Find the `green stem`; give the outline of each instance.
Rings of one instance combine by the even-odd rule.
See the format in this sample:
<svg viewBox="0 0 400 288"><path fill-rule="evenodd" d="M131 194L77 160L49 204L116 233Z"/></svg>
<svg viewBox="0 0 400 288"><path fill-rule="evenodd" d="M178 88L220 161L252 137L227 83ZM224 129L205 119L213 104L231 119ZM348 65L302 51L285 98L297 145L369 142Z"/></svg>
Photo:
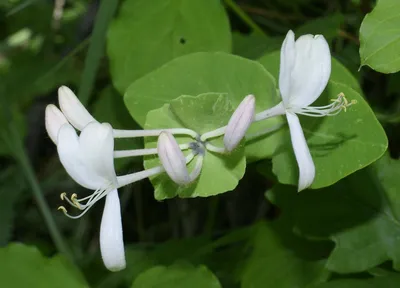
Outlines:
<svg viewBox="0 0 400 288"><path fill-rule="evenodd" d="M46 224L49 230L51 237L55 244L59 252L60 252L73 263L74 259L73 255L63 238L54 220L49 207L43 195L42 191L24 148L21 139L17 133L16 128L11 122L9 131L10 141L13 145L14 150L16 159L21 167L31 188L34 197L44 218Z"/></svg>
<svg viewBox="0 0 400 288"><path fill-rule="evenodd" d="M246 24L256 32L261 33L259 34L265 35L264 31L243 11L240 7L240 6L235 3L234 0L224 0L227 6L231 8Z"/></svg>
<svg viewBox="0 0 400 288"><path fill-rule="evenodd" d="M91 38L89 47L82 76L78 94L81 102L84 106L88 103L90 95L93 89L95 79L100 63L101 59L103 56L105 48L105 40L108 26L118 6L119 0L101 0L93 31Z"/></svg>

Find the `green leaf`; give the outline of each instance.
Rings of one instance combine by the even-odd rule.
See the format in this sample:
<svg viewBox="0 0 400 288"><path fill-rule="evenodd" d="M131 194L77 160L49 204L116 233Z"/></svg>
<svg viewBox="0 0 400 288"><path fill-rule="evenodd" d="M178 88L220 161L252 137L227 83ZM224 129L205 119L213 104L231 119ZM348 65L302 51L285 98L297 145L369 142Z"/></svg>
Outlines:
<svg viewBox="0 0 400 288"><path fill-rule="evenodd" d="M308 288L384 288L398 288L400 281L400 274L392 273L389 276L372 278L370 279L347 279L335 280L330 282L317 285Z"/></svg>
<svg viewBox="0 0 400 288"><path fill-rule="evenodd" d="M295 222L295 230L305 236L315 238L332 239L335 243L335 247L328 260L327 269L341 273L349 273L360 272L376 266L388 260L393 260L395 269L400 269L400 204L398 196L398 180L400 176L399 161L393 161L386 156L371 167L366 168L344 179L331 187L319 190L307 191L298 195L295 188L282 187L275 189L269 198L281 208L283 212L291 215Z"/></svg>
<svg viewBox="0 0 400 288"><path fill-rule="evenodd" d="M365 17L360 28L360 51L361 65L366 65L379 72L384 73L393 73L400 70L400 2L397 0L379 0L373 11L367 15Z"/></svg>
<svg viewBox="0 0 400 288"><path fill-rule="evenodd" d="M229 155L221 155L206 151L204 159L201 173L197 181L186 187L181 187L174 183L165 172L150 179L155 189L155 199L160 200L177 196L182 197L206 197L226 192L234 189L245 172L246 161L243 146L240 146ZM213 93L207 93L195 97L191 96L182 96L158 109L149 112L146 120L145 129L179 128L183 127L195 129L199 133L205 132L204 129L213 130L220 127L228 121L233 111L232 107L227 96L223 94ZM144 165L146 169L161 165L157 156L150 156L145 159ZM145 148L155 148L157 145L157 137L148 137L145 140ZM176 138L179 144L194 142L189 136L183 137L176 136ZM223 148L223 143L221 138L215 139L211 143ZM188 165L189 171L193 170L197 157Z"/></svg>
<svg viewBox="0 0 400 288"><path fill-rule="evenodd" d="M180 57L168 63L159 69L134 82L128 89L125 95L125 103L132 117L143 126L147 112L160 107L181 95L197 95L210 92L227 93L233 107L237 107L246 95L251 94L256 95L256 112L260 112L278 103L279 99L277 94L275 81L268 71L263 68L259 63L236 56L223 53L197 53ZM280 137L279 133L273 133L248 142L246 146L246 156L249 161L270 157L278 146ZM246 135L248 137L257 132L274 126L282 122L282 118L278 117L261 123L253 123Z"/></svg>
<svg viewBox="0 0 400 288"><path fill-rule="evenodd" d="M173 1L157 0L152 1L142 0L129 0L124 2L120 9L119 14L110 27L108 35L108 53L110 60L113 83L122 95L128 86L134 81L178 56L203 51L218 51L231 52L231 37L228 17L220 1L210 0Z"/></svg>
<svg viewBox="0 0 400 288"><path fill-rule="evenodd" d="M237 32L232 34L233 48L233 54L250 59L257 59L266 53L279 49L282 44L283 37L268 37L259 33L255 32L249 35L245 35Z"/></svg>
<svg viewBox="0 0 400 288"><path fill-rule="evenodd" d="M301 116L300 120L316 167L316 176L311 188L319 188L331 185L350 174L372 163L381 157L386 150L388 144L385 132L375 117L374 113L360 94L351 87L356 87L356 82L349 72L345 74L337 73L346 69L337 62L333 61L332 76L325 91L312 106L317 106L329 104L331 99L335 99L339 93L344 93L349 101L356 100L357 104L349 107L347 112L342 111L338 116L318 118ZM273 157L273 171L277 176L280 183L298 185L298 167L294 155L288 128L282 142L282 146L278 148ZM263 57L260 62L277 77L279 72L278 64L279 54L275 53Z"/></svg>
<svg viewBox="0 0 400 288"><path fill-rule="evenodd" d="M250 244L252 248L251 255L245 266L241 281L243 288L250 288L278 287L282 288L301 287L305 287L310 284L323 282L328 278L329 274L324 268L325 264L323 257L329 250L329 246L327 242L316 242L305 240L293 234L290 230L287 219L280 219L279 221L258 224L254 229L254 234Z"/></svg>
<svg viewBox="0 0 400 288"><path fill-rule="evenodd" d="M4 248L0 248L0 274L2 286L7 287L13 287L17 288L22 287L40 288L49 287L67 288L74 287L88 287L83 278L73 266L61 257L57 256L50 259L43 257L39 251L35 247L31 247L20 244L13 243Z"/></svg>
<svg viewBox="0 0 400 288"><path fill-rule="evenodd" d="M167 288L171 287L194 288L220 288L221 286L217 278L204 266L195 267L186 263L177 263L168 267L164 266L156 266L144 272L137 277L131 287L134 288Z"/></svg>
<svg viewBox="0 0 400 288"><path fill-rule="evenodd" d="M344 16L338 13L319 18L313 19L307 22L303 25L299 27L295 30L295 33L298 37L305 34L311 34L315 35L319 34L322 35L329 41L334 38L337 37L340 27L344 21Z"/></svg>

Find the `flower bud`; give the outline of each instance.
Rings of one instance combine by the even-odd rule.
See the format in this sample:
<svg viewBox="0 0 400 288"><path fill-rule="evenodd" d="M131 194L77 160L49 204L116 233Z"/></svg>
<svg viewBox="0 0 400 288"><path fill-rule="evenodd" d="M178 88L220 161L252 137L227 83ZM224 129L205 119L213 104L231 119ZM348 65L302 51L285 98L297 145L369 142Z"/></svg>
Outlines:
<svg viewBox="0 0 400 288"><path fill-rule="evenodd" d="M61 111L55 106L55 105L51 104L47 106L45 112L45 126L48 134L52 141L57 145L57 139L58 133L62 125L68 123L67 119L65 117Z"/></svg>
<svg viewBox="0 0 400 288"><path fill-rule="evenodd" d="M157 146L158 155L163 166L166 172L172 180L176 183L180 185L185 185L190 183L190 178L189 173L186 166L186 159L174 137L170 132L162 131L159 136Z"/></svg>
<svg viewBox="0 0 400 288"><path fill-rule="evenodd" d="M97 122L90 113L89 113L76 96L69 88L65 86L61 86L58 90L58 95L59 103L61 110L72 126L73 126L78 130L82 130L85 126L91 122Z"/></svg>
<svg viewBox="0 0 400 288"><path fill-rule="evenodd" d="M255 99L254 95L247 95L244 99L240 104L231 117L226 128L224 138L224 143L225 149L230 153L238 144L241 141L254 118L255 106Z"/></svg>

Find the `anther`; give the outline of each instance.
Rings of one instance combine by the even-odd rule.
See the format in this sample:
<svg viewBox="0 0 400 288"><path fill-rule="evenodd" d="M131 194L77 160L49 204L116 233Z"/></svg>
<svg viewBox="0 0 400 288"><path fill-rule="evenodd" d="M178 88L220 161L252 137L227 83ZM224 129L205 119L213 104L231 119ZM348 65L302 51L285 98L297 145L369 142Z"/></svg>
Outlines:
<svg viewBox="0 0 400 288"><path fill-rule="evenodd" d="M60 206L56 209L59 210L60 210L65 214L67 214L67 211L65 207L64 206Z"/></svg>
<svg viewBox="0 0 400 288"><path fill-rule="evenodd" d="M60 196L61 200L65 200L63 199L66 197L67 193L65 192L61 193Z"/></svg>

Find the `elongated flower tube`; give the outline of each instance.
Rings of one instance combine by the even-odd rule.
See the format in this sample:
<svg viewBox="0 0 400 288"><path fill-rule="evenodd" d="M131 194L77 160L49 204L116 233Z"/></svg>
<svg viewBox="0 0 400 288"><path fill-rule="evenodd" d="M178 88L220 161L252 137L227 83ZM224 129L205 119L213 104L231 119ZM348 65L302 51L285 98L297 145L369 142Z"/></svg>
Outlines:
<svg viewBox="0 0 400 288"><path fill-rule="evenodd" d="M356 102L354 101L348 102L343 94L339 94L337 99L334 99L330 105L316 107L310 106L321 94L327 85L331 71L331 57L328 44L322 35L304 35L300 37L295 42L295 36L293 32L289 31L282 45L281 52L279 81L279 85L282 101L277 105L267 110L260 112L255 117L255 122L279 115L286 115L290 131L292 145L299 168L299 174L298 191L305 189L311 185L315 176L315 167L297 114L315 117L334 116Z"/></svg>
<svg viewBox="0 0 400 288"><path fill-rule="evenodd" d="M170 132L166 132L161 132L158 138L157 149L159 158L166 172L173 181L179 185L185 185L190 183L190 178L188 170L186 166L186 160L184 155L180 149L178 144Z"/></svg>
<svg viewBox="0 0 400 288"><path fill-rule="evenodd" d="M255 104L255 99L254 95L248 95L242 101L232 115L225 130L224 139L224 144L226 151L230 152L236 147L243 138L247 130L252 122L254 118Z"/></svg>

